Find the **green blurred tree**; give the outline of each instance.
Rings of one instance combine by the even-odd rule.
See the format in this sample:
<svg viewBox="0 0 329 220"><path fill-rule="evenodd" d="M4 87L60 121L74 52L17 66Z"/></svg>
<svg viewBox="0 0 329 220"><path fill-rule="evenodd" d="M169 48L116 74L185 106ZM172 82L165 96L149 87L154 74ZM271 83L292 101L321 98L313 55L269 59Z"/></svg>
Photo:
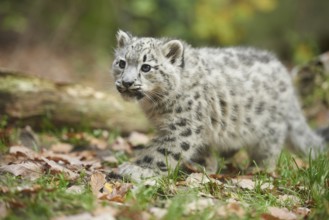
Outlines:
<svg viewBox="0 0 329 220"><path fill-rule="evenodd" d="M46 43L57 48L72 46L96 50L110 51L115 45L115 33L120 28L141 36L153 36L157 37L164 36L181 38L197 46L206 45L212 46L245 45L263 47L279 53L283 58L297 62L303 62L315 54L329 49L329 27L326 23L329 19L329 1L325 0L309 1L287 0L182 0L178 1L172 0L78 0L73 1L59 0L55 1L47 0L0 0L0 46L19 41L27 42Z"/></svg>

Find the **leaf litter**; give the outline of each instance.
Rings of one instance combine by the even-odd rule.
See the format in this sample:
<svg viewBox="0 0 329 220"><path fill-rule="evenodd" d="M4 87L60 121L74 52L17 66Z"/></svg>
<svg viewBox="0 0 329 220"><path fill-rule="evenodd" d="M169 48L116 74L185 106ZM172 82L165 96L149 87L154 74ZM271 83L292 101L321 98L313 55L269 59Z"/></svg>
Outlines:
<svg viewBox="0 0 329 220"><path fill-rule="evenodd" d="M116 170L102 165L104 161L116 166L120 163L115 154L118 150L132 156L135 146L145 146L150 140L148 136L134 131L127 138L117 137L113 144L109 145L108 141L81 133L75 134L69 133L64 135L61 140L74 141L78 145L82 143L91 147L76 151L76 144L56 141L47 148L38 148L37 152L28 147L15 145L9 148L9 154L4 156L0 166L0 172L6 172L34 181L46 174L64 174L65 179L70 180L73 184L67 187L66 192L76 194L82 194L88 189L88 185L96 200L96 208L92 211L73 215L59 216L52 219L115 219L132 205L131 201L127 201L127 195L131 190L136 191L136 184L107 178L107 173ZM254 180L255 175L221 174L213 174L207 175L192 168L192 173L166 187L171 196L177 194L179 190L198 189L197 198L184 204L184 216L210 208L215 210L215 216L220 217L236 216L242 219L246 214L248 205L240 202L234 191L254 191L259 184L261 190L277 190L271 182L259 183ZM278 204L291 204L294 209L290 210L278 207L269 207L267 212L262 214L261 218L266 220L273 219L295 219L310 215L311 209L300 206L302 201L296 196L277 193ZM168 205L164 207L156 203L149 205L146 211L129 211L123 215L134 216L143 219L153 217L160 219L168 214ZM38 193L42 186L35 184L15 188L0 185L0 192L7 194L10 190L30 194ZM13 199L7 203L0 202L0 216L6 216L8 212L7 207L25 207L22 202ZM149 188L162 186L157 181L150 179L143 182L143 187ZM88 178L87 184L75 184L81 173L85 173ZM203 191L208 186L216 187L217 195L210 191ZM307 166L300 161L296 160L300 167ZM108 206L100 205L101 202L107 202ZM119 204L124 204L125 209L120 208Z"/></svg>

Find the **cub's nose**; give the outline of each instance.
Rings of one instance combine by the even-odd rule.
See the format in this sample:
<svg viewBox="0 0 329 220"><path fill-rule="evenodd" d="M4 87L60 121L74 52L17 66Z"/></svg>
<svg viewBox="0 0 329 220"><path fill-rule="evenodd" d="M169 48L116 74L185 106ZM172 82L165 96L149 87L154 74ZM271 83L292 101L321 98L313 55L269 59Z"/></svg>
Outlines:
<svg viewBox="0 0 329 220"><path fill-rule="evenodd" d="M134 81L122 81L122 85L127 88L131 87L134 83Z"/></svg>

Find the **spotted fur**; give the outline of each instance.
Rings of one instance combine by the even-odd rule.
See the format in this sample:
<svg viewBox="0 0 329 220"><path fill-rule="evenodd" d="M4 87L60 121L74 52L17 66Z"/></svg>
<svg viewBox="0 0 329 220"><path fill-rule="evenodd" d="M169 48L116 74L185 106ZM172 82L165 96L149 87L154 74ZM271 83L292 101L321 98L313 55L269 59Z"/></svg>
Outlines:
<svg viewBox="0 0 329 220"><path fill-rule="evenodd" d="M271 53L251 48L194 48L180 40L175 40L134 37L120 30L117 35L118 44L112 69L117 89L125 99L138 101L142 109L153 124L157 131L156 137L150 144L136 159L135 163L127 163L120 166L119 172L123 175L136 180L158 175L166 175L169 168L175 168L179 162L198 161L202 152L216 150L224 155L233 153L244 146L250 156L259 166L272 170L287 138L292 144L292 150L299 153L308 154L312 148L313 156L323 148L323 139L314 133L306 123L295 94L290 77L285 67Z"/></svg>

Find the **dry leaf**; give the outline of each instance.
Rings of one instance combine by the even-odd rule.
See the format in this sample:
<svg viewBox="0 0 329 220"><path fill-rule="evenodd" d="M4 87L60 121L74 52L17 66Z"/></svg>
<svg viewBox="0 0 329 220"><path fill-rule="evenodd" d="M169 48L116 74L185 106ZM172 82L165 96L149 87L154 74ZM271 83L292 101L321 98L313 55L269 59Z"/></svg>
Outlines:
<svg viewBox="0 0 329 220"><path fill-rule="evenodd" d="M78 158L81 160L90 160L94 159L96 155L95 151L89 150L85 150L83 151L73 152L69 154L72 156L80 157Z"/></svg>
<svg viewBox="0 0 329 220"><path fill-rule="evenodd" d="M41 154L45 157L50 160L57 162L62 162L66 164L75 165L82 165L80 158L65 154L61 154L55 153L51 151L45 151Z"/></svg>
<svg viewBox="0 0 329 220"><path fill-rule="evenodd" d="M76 173L75 173L68 169L60 165L55 162L44 157L40 158L45 162L52 173L64 173L65 176L70 180L74 180L78 178L80 176Z"/></svg>
<svg viewBox="0 0 329 220"><path fill-rule="evenodd" d="M264 183L259 187L263 190L264 190L268 189L270 190L274 189L274 185L270 183Z"/></svg>
<svg viewBox="0 0 329 220"><path fill-rule="evenodd" d="M137 132L132 132L128 138L127 140L132 146L145 145L150 141L150 138L144 134Z"/></svg>
<svg viewBox="0 0 329 220"><path fill-rule="evenodd" d="M104 140L97 138L96 138L93 136L88 134L84 134L85 139L89 142L91 146L100 150L104 150L108 147L108 143Z"/></svg>
<svg viewBox="0 0 329 220"><path fill-rule="evenodd" d="M144 186L155 186L157 183L158 182L154 179L150 179L152 178L145 180L143 183Z"/></svg>
<svg viewBox="0 0 329 220"><path fill-rule="evenodd" d="M291 212L286 208L270 207L268 209L270 215L271 215L279 219L286 220L293 220L297 219L297 215L292 212Z"/></svg>
<svg viewBox="0 0 329 220"><path fill-rule="evenodd" d="M295 205L300 203L300 199L298 197L291 195L279 195L278 200L279 202L284 203L288 202L291 203L295 204Z"/></svg>
<svg viewBox="0 0 329 220"><path fill-rule="evenodd" d="M105 194L106 193L112 193L113 191L113 184L107 182L106 184L105 182L103 189Z"/></svg>
<svg viewBox="0 0 329 220"><path fill-rule="evenodd" d="M73 145L66 143L55 143L57 144L53 144L50 148L50 150L51 150L56 153L67 153L71 152L74 147L73 146Z"/></svg>
<svg viewBox="0 0 329 220"><path fill-rule="evenodd" d="M167 210L165 209L160 208L156 207L151 207L149 210L150 213L155 216L156 219L161 219L167 214Z"/></svg>
<svg viewBox="0 0 329 220"><path fill-rule="evenodd" d="M107 157L103 157L102 160L103 161L107 162L111 164L118 164L118 159L117 161L116 157L112 156L105 156Z"/></svg>
<svg viewBox="0 0 329 220"><path fill-rule="evenodd" d="M98 195L98 197L99 199L111 201L123 203L124 202L124 198L129 189L130 189L132 188L132 184L128 183L123 183L117 182L115 183L109 183L103 184L107 187L104 187L104 192Z"/></svg>
<svg viewBox="0 0 329 220"><path fill-rule="evenodd" d="M96 172L92 174L90 178L90 183L91 189L94 195L98 195L100 191L103 187L106 182L106 175L102 173L98 172Z"/></svg>
<svg viewBox="0 0 329 220"><path fill-rule="evenodd" d="M240 218L244 217L245 214L245 210L242 208L240 203L235 201L231 201L226 205L222 206L217 209L217 215L224 217L227 217L231 215L235 215L239 217Z"/></svg>
<svg viewBox="0 0 329 220"><path fill-rule="evenodd" d="M118 210L111 206L99 206L94 210L92 211L93 215L97 216L105 214L105 213L111 215L111 216L115 216L118 212Z"/></svg>
<svg viewBox="0 0 329 220"><path fill-rule="evenodd" d="M33 160L40 157L39 156L35 151L34 151L26 147L22 146L12 146L11 148L10 146L9 153L12 154L13 154L26 157L29 159Z"/></svg>
<svg viewBox="0 0 329 220"><path fill-rule="evenodd" d="M132 153L132 151L131 147L122 137L118 137L114 143L112 145L112 149L116 151L125 151L130 154Z"/></svg>
<svg viewBox="0 0 329 220"><path fill-rule="evenodd" d="M0 186L0 193L8 193L9 192L9 188L6 186Z"/></svg>
<svg viewBox="0 0 329 220"><path fill-rule="evenodd" d="M305 217L308 216L311 211L309 208L303 207L299 207L295 209L294 212L295 213L298 215Z"/></svg>
<svg viewBox="0 0 329 220"><path fill-rule="evenodd" d="M82 185L73 185L66 189L66 192L74 194L82 194L85 190L84 186Z"/></svg>
<svg viewBox="0 0 329 220"><path fill-rule="evenodd" d="M296 165L297 165L298 169L303 168L308 168L309 164L308 166L308 163L300 158L296 157L293 158Z"/></svg>
<svg viewBox="0 0 329 220"><path fill-rule="evenodd" d="M41 190L43 188L40 185L36 184L37 185L27 186L20 186L16 187L16 189L18 192L27 193L25 194L30 194L35 193Z"/></svg>
<svg viewBox="0 0 329 220"><path fill-rule="evenodd" d="M260 215L261 220L280 220L280 219L272 215L267 213L263 213L262 215L261 213L261 217Z"/></svg>
<svg viewBox="0 0 329 220"><path fill-rule="evenodd" d="M188 214L194 211L199 211L203 210L208 207L213 206L215 204L213 199L209 198L200 198L186 205L184 210L184 214Z"/></svg>
<svg viewBox="0 0 329 220"><path fill-rule="evenodd" d="M209 193L199 192L196 194L201 197L212 198L216 198L214 196Z"/></svg>
<svg viewBox="0 0 329 220"><path fill-rule="evenodd" d="M8 210L5 203L4 202L0 202L0 219L4 219L8 214Z"/></svg>
<svg viewBox="0 0 329 220"><path fill-rule="evenodd" d="M225 174L210 174L209 177L220 181L227 181L227 180L232 178L236 176L234 176Z"/></svg>
<svg viewBox="0 0 329 220"><path fill-rule="evenodd" d="M186 185L192 188L199 187L203 184L205 184L209 182L210 182L209 178L205 175L202 173L193 173L189 175L185 181L188 184Z"/></svg>
<svg viewBox="0 0 329 220"><path fill-rule="evenodd" d="M90 213L85 212L85 213L78 214L74 215L66 216L56 217L51 220L115 220L115 219L111 213L104 212L102 213L97 214L99 215L94 215Z"/></svg>
<svg viewBox="0 0 329 220"><path fill-rule="evenodd" d="M250 179L242 179L238 178L240 179L231 179L232 183L240 187L241 188L245 189L252 190L255 188L255 182Z"/></svg>
<svg viewBox="0 0 329 220"><path fill-rule="evenodd" d="M26 161L19 164L15 164L5 165L1 167L0 166L0 171L5 171L11 173L16 176L22 176L27 178L31 180L34 180L38 178L42 175L43 171L43 165L37 162L27 161Z"/></svg>

